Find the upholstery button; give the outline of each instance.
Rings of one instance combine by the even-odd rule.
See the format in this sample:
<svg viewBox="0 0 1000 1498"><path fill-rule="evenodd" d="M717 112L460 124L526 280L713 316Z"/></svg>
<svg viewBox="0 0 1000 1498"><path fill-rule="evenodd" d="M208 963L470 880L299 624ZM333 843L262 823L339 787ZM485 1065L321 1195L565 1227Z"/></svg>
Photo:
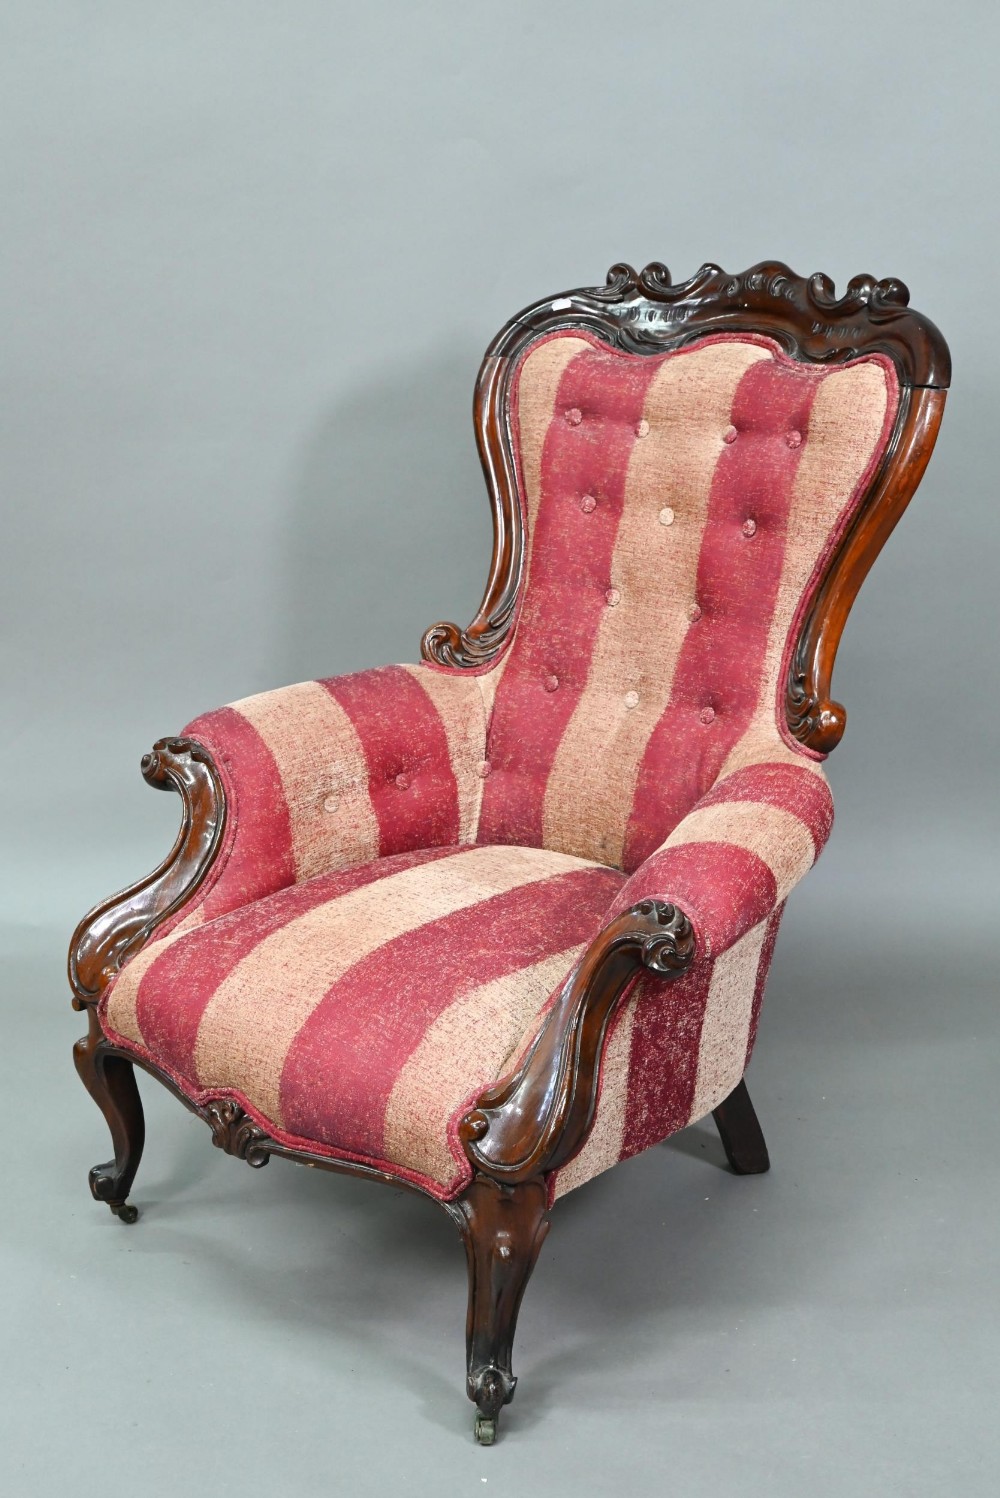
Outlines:
<svg viewBox="0 0 1000 1498"><path fill-rule="evenodd" d="M589 514L593 512L596 507L597 502L595 497L590 494L584 494L580 501L580 508L584 513Z"/></svg>
<svg viewBox="0 0 1000 1498"><path fill-rule="evenodd" d="M565 413L565 419L569 425L574 426L579 425L582 420L582 413L580 409L574 407L568 409Z"/></svg>
<svg viewBox="0 0 1000 1498"><path fill-rule="evenodd" d="M742 525L742 532L745 537L751 538L756 534L757 528L757 524L752 518L748 518Z"/></svg>
<svg viewBox="0 0 1000 1498"><path fill-rule="evenodd" d="M555 692L559 686L559 678L553 674L549 674L544 681L544 690L549 693Z"/></svg>
<svg viewBox="0 0 1000 1498"><path fill-rule="evenodd" d="M635 433L638 438L643 438L647 436L650 429L648 420L642 418L637 424L635 428Z"/></svg>
<svg viewBox="0 0 1000 1498"><path fill-rule="evenodd" d="M606 591L605 596L606 602L609 607L615 607L621 602L621 592L615 587L609 587Z"/></svg>
<svg viewBox="0 0 1000 1498"><path fill-rule="evenodd" d="M790 449L796 449L801 445L802 439L801 433L796 430L790 430L786 435L785 439L787 444Z"/></svg>
<svg viewBox="0 0 1000 1498"><path fill-rule="evenodd" d="M674 522L675 516L674 510L671 507L667 506L660 510L658 518L660 523L664 526L669 526Z"/></svg>
<svg viewBox="0 0 1000 1498"><path fill-rule="evenodd" d="M335 795L331 794L326 797L323 803L323 808L326 812L330 813L337 812L339 805L339 798Z"/></svg>
<svg viewBox="0 0 1000 1498"><path fill-rule="evenodd" d="M725 444L732 444L736 439L738 434L736 427L731 425L722 433L722 439Z"/></svg>
<svg viewBox="0 0 1000 1498"><path fill-rule="evenodd" d="M697 603L693 603L688 610L688 618L693 623L698 622L702 616L702 609Z"/></svg>
<svg viewBox="0 0 1000 1498"><path fill-rule="evenodd" d="M716 715L715 710L710 706L706 706L699 712L699 721L704 725L708 726L714 722Z"/></svg>
<svg viewBox="0 0 1000 1498"><path fill-rule="evenodd" d="M478 766L478 774L481 779L485 779L489 777L492 769L491 763L488 759L484 759Z"/></svg>
<svg viewBox="0 0 1000 1498"><path fill-rule="evenodd" d="M406 790L410 785L410 779L405 773L401 772L395 776L395 785L401 790Z"/></svg>
<svg viewBox="0 0 1000 1498"><path fill-rule="evenodd" d="M624 696L624 703L627 709L634 709L639 703L639 695L637 691L633 690L629 690Z"/></svg>

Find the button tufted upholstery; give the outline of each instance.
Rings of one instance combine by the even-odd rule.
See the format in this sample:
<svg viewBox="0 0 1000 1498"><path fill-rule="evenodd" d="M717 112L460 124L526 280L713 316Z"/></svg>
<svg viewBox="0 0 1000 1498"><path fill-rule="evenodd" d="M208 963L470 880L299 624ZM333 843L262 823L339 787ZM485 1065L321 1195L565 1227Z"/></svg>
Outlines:
<svg viewBox="0 0 1000 1498"><path fill-rule="evenodd" d="M100 1011L108 1034L169 1070L192 1096L225 1088L274 1134L412 1176L438 1195L455 1195L469 1174L455 1131L464 1107L529 1045L538 1020L608 916L650 896L679 904L695 926L698 960L679 982L640 981L612 1021L595 1124L581 1152L554 1176L559 1193L709 1111L739 1083L751 1049L782 902L825 843L832 807L818 759L785 736L781 705L789 639L819 565L847 523L885 445L898 402L893 366L876 355L833 367L795 362L761 336L708 336L664 356L622 353L581 332L559 332L533 342L515 372L510 409L526 535L524 572L513 630L498 660L477 672L402 665L265 693L196 719L185 731L210 749L224 783L229 811L222 854L178 925L166 925L111 986Z"/></svg>
<svg viewBox="0 0 1000 1498"><path fill-rule="evenodd" d="M888 360L876 356L832 368L795 362L762 337L709 337L663 357L624 354L582 334L560 333L531 346L519 369L513 405L529 543L526 584L512 644L488 679L491 695L490 756L495 769L478 824L481 840L535 843L633 870L711 787L745 735L769 734L779 755L785 754L777 712L789 630L816 566L837 529L844 524L885 442L896 405L895 374ZM565 684L558 696L543 703L537 689L541 662ZM601 507L585 523L569 500L585 492L602 495ZM636 689L642 704L624 717L611 706ZM710 739L699 733L708 695L716 722ZM587 413L575 427L556 419L567 408Z"/></svg>

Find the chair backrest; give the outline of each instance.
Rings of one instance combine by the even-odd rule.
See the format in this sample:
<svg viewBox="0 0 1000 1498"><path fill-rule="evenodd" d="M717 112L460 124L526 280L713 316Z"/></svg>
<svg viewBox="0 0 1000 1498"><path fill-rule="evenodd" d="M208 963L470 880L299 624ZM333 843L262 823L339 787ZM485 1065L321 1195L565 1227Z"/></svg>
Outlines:
<svg viewBox="0 0 1000 1498"><path fill-rule="evenodd" d="M910 310L903 284L858 276L839 301L825 276L803 280L776 262L733 277L710 265L676 287L663 266L612 268L606 287L545 299L514 318L489 348L477 385L475 424L495 515L494 559L484 603L468 631L438 624L424 636L424 657L441 665L480 670L491 715L479 840L544 845L632 870L720 777L749 759L821 757L838 742L847 715L829 696L834 656L849 608L874 557L917 486L933 445L950 375L947 347L934 325Z"/></svg>

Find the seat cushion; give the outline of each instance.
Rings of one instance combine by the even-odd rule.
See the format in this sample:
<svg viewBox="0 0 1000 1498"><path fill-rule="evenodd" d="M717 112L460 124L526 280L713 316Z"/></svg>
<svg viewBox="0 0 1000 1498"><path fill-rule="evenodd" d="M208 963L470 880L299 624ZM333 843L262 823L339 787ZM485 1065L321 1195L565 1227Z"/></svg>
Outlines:
<svg viewBox="0 0 1000 1498"><path fill-rule="evenodd" d="M466 846L410 852L312 879L202 925L177 929L140 952L124 969L103 1001L102 1019L108 1035L168 1072L195 1102L222 1095L234 1097L274 1138L390 1170L445 1198L460 1191L472 1174L456 1133L458 1119L482 1089L504 1074L550 997L599 928L625 876L617 871L565 854L515 846Z"/></svg>

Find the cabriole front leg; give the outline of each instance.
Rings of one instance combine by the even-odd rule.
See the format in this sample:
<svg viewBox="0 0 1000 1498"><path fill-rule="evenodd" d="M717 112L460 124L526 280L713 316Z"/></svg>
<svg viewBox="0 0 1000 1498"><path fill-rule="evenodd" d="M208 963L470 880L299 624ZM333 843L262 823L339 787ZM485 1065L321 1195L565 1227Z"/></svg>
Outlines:
<svg viewBox="0 0 1000 1498"><path fill-rule="evenodd" d="M476 1404L475 1437L481 1445L495 1442L500 1409L512 1399L517 1381L512 1371L512 1347L521 1299L549 1227L546 1183L539 1177L514 1186L502 1185L479 1174L454 1206L467 1253L469 1288L467 1324L467 1393Z"/></svg>
<svg viewBox="0 0 1000 1498"><path fill-rule="evenodd" d="M647 900L616 917L600 933L562 989L518 1071L482 1094L458 1126L461 1140L476 1173L464 1195L449 1206L463 1233L469 1262L468 1391L477 1406L476 1437L483 1445L494 1442L500 1409L513 1397L515 1381L511 1368L511 1349L520 1301L548 1227L546 1178L570 1159L584 1144L595 1114L604 1041L613 1011L630 983L643 970L674 978L688 966L694 954L693 931L685 914L664 902Z"/></svg>
<svg viewBox="0 0 1000 1498"><path fill-rule="evenodd" d="M75 1044L73 1052L75 1065L83 1083L103 1114L110 1130L114 1155L113 1160L93 1167L89 1173L90 1189L95 1199L108 1205L112 1213L125 1223L135 1223L139 1210L126 1200L142 1157L145 1135L143 1109L131 1061L112 1050L103 1036L96 1012L90 1009L88 1034Z"/></svg>
<svg viewBox="0 0 1000 1498"><path fill-rule="evenodd" d="M78 1074L106 1118L112 1137L115 1159L90 1170L92 1194L124 1222L134 1222L139 1214L126 1200L142 1155L145 1121L131 1061L109 1045L102 1032L95 1008L124 964L140 950L160 926L191 900L219 853L226 821L226 802L221 778L206 748L191 739L160 739L142 761L142 775L153 788L174 790L182 796L182 824L171 852L153 873L93 908L78 925L70 942L68 970L74 1008L89 1012L89 1032L73 1048Z"/></svg>

